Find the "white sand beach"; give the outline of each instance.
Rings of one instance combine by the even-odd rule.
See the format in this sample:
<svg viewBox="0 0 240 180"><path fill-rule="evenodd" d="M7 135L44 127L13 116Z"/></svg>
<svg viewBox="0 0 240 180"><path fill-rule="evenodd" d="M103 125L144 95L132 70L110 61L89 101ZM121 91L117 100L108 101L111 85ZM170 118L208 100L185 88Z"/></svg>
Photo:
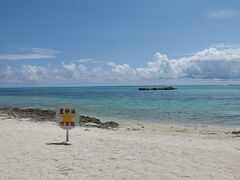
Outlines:
<svg viewBox="0 0 240 180"><path fill-rule="evenodd" d="M2 115L0 118L0 179L7 179L12 180L17 179L32 180L36 179L47 180L71 179L75 180L80 179L162 179L194 179L203 180L207 179L226 180L235 180L240 179L240 139L237 135L227 134L219 130L215 132L206 130L202 130L187 128L178 128L167 126L158 126L144 124L144 128L140 125L129 123L122 124L120 128L113 130L95 128L77 127L70 131L70 145L63 145L62 143L65 139L65 131L53 122L32 122L25 119L17 119Z"/></svg>

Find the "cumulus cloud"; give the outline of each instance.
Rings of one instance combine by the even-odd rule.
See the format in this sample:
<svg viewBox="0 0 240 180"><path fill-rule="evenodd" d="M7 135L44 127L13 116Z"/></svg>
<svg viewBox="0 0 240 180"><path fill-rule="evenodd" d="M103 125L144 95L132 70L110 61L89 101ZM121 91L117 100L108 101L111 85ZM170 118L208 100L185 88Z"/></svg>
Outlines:
<svg viewBox="0 0 240 180"><path fill-rule="evenodd" d="M179 58L170 58L166 55L156 52L154 60L147 62L146 67L132 67L128 64L117 64L113 62L103 61L99 61L104 63L96 67L88 67L86 63L84 64L80 62L74 63L72 62L68 63L62 62L60 66L57 67L52 65L44 66L28 65L24 65L19 68L8 66L1 69L0 74L1 84L4 81L22 83L26 82L43 83L41 84L48 83L67 85L67 84L76 85L93 85L97 83L100 85L103 84L128 84L142 82L153 82L153 80L165 80L172 79L176 80L187 79L203 79L210 80L208 79L219 80L240 80L240 45L235 45L218 44L197 52L192 55Z"/></svg>
<svg viewBox="0 0 240 180"><path fill-rule="evenodd" d="M39 48L20 48L21 53L17 54L0 54L0 60L22 60L39 59L47 59L56 58L56 54L59 52L54 50L49 49Z"/></svg>
<svg viewBox="0 0 240 180"><path fill-rule="evenodd" d="M74 63L66 64L63 62L61 63L63 68L67 70L73 71L76 70L76 65Z"/></svg>
<svg viewBox="0 0 240 180"><path fill-rule="evenodd" d="M239 11L235 10L219 10L217 11L213 11L209 13L208 12L208 17L212 18L216 18L220 19L223 18L227 18L239 15Z"/></svg>
<svg viewBox="0 0 240 180"><path fill-rule="evenodd" d="M176 59L170 59L165 55L159 54L161 53L156 53L155 57L155 61L151 62L148 62L148 66L144 68L138 68L137 70L141 72L145 72L150 78L154 76L157 78L190 78L213 79L236 79L240 78L240 48L228 49L224 49L220 50L216 48L211 47L198 52L193 55L188 57L184 57Z"/></svg>

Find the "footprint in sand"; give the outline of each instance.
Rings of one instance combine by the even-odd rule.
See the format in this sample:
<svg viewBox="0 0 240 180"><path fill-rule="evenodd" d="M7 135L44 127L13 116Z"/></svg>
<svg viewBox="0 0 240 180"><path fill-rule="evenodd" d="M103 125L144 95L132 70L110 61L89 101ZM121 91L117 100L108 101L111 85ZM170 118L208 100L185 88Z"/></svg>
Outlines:
<svg viewBox="0 0 240 180"><path fill-rule="evenodd" d="M68 167L62 167L57 170L60 171L61 174L68 175L69 173L69 171L73 171L73 169Z"/></svg>

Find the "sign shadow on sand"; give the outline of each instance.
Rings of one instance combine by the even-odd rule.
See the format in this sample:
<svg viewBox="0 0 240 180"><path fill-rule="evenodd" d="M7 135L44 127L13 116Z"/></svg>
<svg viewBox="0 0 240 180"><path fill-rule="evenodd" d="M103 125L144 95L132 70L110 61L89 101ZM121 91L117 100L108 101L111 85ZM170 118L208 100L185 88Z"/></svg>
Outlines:
<svg viewBox="0 0 240 180"><path fill-rule="evenodd" d="M47 145L67 145L65 146L70 145L72 144L65 142L61 142L59 143L44 143Z"/></svg>

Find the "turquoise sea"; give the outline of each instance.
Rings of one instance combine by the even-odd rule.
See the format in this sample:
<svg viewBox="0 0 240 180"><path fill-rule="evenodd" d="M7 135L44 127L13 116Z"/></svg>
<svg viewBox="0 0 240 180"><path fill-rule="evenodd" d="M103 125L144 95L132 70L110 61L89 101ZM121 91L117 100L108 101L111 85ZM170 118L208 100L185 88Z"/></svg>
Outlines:
<svg viewBox="0 0 240 180"><path fill-rule="evenodd" d="M55 87L33 88L0 88L0 106L9 107L29 108L54 109L61 104L75 104L79 109L81 114L92 116L105 120L127 121L150 122L169 123L189 125L225 126L229 126L240 127L240 86L225 86L175 86L178 90L166 91L139 91L137 86L123 86L101 87ZM155 87L153 86L145 86L148 87Z"/></svg>

